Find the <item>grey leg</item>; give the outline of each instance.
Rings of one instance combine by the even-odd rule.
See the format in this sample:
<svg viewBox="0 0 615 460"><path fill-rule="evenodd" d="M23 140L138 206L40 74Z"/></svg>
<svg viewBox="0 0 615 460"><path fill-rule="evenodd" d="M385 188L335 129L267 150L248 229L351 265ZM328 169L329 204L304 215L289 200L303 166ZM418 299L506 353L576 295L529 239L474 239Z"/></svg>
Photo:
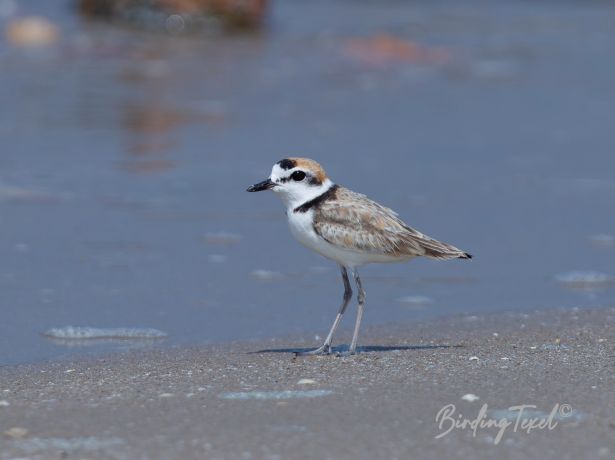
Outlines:
<svg viewBox="0 0 615 460"><path fill-rule="evenodd" d="M344 288L343 302L336 316L332 326L322 346L314 350L306 352L297 353L297 355L308 355L327 354L331 353L331 345L333 336L340 322L350 300L352 296L352 291L346 268L340 265Z"/></svg>
<svg viewBox="0 0 615 460"><path fill-rule="evenodd" d="M358 306L357 315L356 319L355 326L351 343L349 350L349 354L353 354L356 352L356 348L360 326L364 310L365 292L362 286L358 271L355 269L353 273L355 282L358 290L357 301L358 299Z"/></svg>

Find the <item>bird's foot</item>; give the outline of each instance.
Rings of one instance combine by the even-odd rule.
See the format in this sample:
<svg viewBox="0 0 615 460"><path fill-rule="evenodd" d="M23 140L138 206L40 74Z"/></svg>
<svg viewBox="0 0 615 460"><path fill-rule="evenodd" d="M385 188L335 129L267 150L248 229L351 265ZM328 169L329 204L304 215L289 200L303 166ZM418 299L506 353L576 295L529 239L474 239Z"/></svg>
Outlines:
<svg viewBox="0 0 615 460"><path fill-rule="evenodd" d="M331 345L329 344L323 344L322 346L313 350L299 352L295 352L295 356L305 356L326 355L330 355L332 351L331 349Z"/></svg>
<svg viewBox="0 0 615 460"><path fill-rule="evenodd" d="M356 343L352 344L348 347L344 346L340 347L339 351L336 352L335 356L338 357L347 357L352 356L357 354L361 350L357 347Z"/></svg>
<svg viewBox="0 0 615 460"><path fill-rule="evenodd" d="M347 357L355 355L357 353L356 350L348 350L344 351L339 351L334 355L337 357Z"/></svg>

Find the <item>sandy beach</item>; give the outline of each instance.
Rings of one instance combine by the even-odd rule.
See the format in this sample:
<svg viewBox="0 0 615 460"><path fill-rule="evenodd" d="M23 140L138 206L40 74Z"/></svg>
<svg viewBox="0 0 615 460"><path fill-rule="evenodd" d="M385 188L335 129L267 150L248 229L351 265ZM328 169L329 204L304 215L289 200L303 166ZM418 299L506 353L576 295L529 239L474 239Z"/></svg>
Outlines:
<svg viewBox="0 0 615 460"><path fill-rule="evenodd" d="M0 378L0 458L59 459L311 459L532 458L575 459L612 458L615 453L615 308L602 308L449 317L410 325L367 329L362 338L363 351L355 356L295 357L289 349L312 346L312 340L298 338L203 347L182 347L122 353L85 359L1 368ZM476 420L485 404L483 421L490 419L500 425L451 428L451 418ZM509 407L534 404L535 408L509 409ZM545 423L528 428L531 418Z"/></svg>

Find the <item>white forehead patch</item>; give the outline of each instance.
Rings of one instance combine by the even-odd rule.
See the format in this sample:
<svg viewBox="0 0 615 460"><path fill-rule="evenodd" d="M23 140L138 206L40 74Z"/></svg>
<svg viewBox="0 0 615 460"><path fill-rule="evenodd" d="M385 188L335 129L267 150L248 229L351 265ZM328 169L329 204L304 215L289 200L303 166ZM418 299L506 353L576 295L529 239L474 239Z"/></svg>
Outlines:
<svg viewBox="0 0 615 460"><path fill-rule="evenodd" d="M272 172L271 171L270 179L275 182L276 181L282 177L286 176L286 170L282 169L277 163L273 165Z"/></svg>

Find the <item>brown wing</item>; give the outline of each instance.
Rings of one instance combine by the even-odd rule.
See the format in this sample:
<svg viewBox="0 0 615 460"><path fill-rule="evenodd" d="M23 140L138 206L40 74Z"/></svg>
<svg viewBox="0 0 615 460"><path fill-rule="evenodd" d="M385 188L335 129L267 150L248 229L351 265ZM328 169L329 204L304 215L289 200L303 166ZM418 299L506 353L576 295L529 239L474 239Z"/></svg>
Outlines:
<svg viewBox="0 0 615 460"><path fill-rule="evenodd" d="M331 244L353 250L364 251L397 257L412 256L425 256L438 259L465 258L471 257L457 248L448 244L440 242L427 236L408 226L398 218L396 213L390 209L380 205L361 194L339 187L334 197L321 203L315 210L314 227L316 233Z"/></svg>

